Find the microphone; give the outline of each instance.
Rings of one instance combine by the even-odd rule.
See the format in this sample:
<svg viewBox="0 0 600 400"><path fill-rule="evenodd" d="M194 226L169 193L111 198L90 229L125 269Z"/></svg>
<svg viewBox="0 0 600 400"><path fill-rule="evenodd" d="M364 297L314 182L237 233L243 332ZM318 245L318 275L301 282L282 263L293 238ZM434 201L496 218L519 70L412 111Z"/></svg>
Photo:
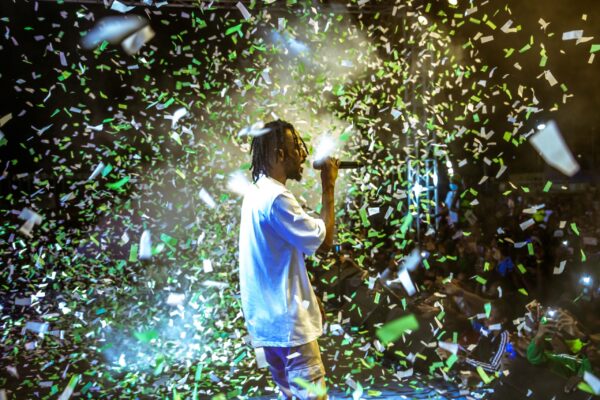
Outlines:
<svg viewBox="0 0 600 400"><path fill-rule="evenodd" d="M363 167L364 165L363 163L355 161L340 161L338 167L338 169L355 169ZM319 170L322 168L322 161L320 162L315 162L317 161L313 162L313 168Z"/></svg>

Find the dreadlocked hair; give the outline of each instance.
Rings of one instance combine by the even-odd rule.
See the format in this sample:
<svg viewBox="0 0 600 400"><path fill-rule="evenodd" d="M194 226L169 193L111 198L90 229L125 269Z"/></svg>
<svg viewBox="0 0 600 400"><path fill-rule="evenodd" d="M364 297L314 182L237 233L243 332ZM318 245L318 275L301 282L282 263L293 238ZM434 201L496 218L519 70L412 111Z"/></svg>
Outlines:
<svg viewBox="0 0 600 400"><path fill-rule="evenodd" d="M305 142L300 138L292 124L288 122L279 119L279 120L269 122L264 125L264 129L269 131L262 135L253 137L251 144L252 162L251 170L254 184L258 180L261 174L266 175L269 167L271 166L271 158L276 150L280 149L284 149L284 140L286 128L291 131L296 149L300 149L300 146L303 146L306 153L308 152Z"/></svg>

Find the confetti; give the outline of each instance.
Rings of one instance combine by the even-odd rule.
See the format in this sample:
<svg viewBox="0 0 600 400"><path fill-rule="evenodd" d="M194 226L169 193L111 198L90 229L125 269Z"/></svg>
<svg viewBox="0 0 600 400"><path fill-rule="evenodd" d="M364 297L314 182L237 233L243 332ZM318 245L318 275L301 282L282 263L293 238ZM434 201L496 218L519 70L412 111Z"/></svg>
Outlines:
<svg viewBox="0 0 600 400"><path fill-rule="evenodd" d="M530 142L541 155L548 164L556 168L565 175L572 176L579 171L579 165L573 157L569 149L565 143L555 122L551 120L543 130L537 133L531 137Z"/></svg>

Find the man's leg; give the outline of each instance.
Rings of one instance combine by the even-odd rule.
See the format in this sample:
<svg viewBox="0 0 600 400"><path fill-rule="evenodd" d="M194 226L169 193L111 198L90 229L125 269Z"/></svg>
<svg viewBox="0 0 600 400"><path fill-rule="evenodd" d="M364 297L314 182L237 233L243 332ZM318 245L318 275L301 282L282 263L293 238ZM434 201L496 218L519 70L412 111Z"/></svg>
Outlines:
<svg viewBox="0 0 600 400"><path fill-rule="evenodd" d="M309 343L291 348L289 353L291 357L286 360L287 379L291 393L298 399L303 400L327 400L325 380L325 370L322 361L318 344L316 340ZM296 354L300 355L294 356Z"/></svg>
<svg viewBox="0 0 600 400"><path fill-rule="evenodd" d="M264 347L264 351L266 360L269 365L269 369L273 379L286 399L292 399L292 393L289 384L285 367L286 357L289 353L289 348L269 347Z"/></svg>

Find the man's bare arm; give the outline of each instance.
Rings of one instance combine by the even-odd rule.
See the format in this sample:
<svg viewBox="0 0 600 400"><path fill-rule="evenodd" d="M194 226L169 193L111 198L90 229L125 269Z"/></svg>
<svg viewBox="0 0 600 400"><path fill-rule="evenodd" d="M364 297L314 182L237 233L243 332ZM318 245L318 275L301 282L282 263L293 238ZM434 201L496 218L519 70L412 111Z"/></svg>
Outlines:
<svg viewBox="0 0 600 400"><path fill-rule="evenodd" d="M321 169L322 193L322 204L321 215L326 227L326 234L323 242L317 251L320 252L326 252L330 250L333 244L335 226L334 217L335 219L334 206L334 194L335 184L338 173L339 161L334 158L327 158L323 163Z"/></svg>

